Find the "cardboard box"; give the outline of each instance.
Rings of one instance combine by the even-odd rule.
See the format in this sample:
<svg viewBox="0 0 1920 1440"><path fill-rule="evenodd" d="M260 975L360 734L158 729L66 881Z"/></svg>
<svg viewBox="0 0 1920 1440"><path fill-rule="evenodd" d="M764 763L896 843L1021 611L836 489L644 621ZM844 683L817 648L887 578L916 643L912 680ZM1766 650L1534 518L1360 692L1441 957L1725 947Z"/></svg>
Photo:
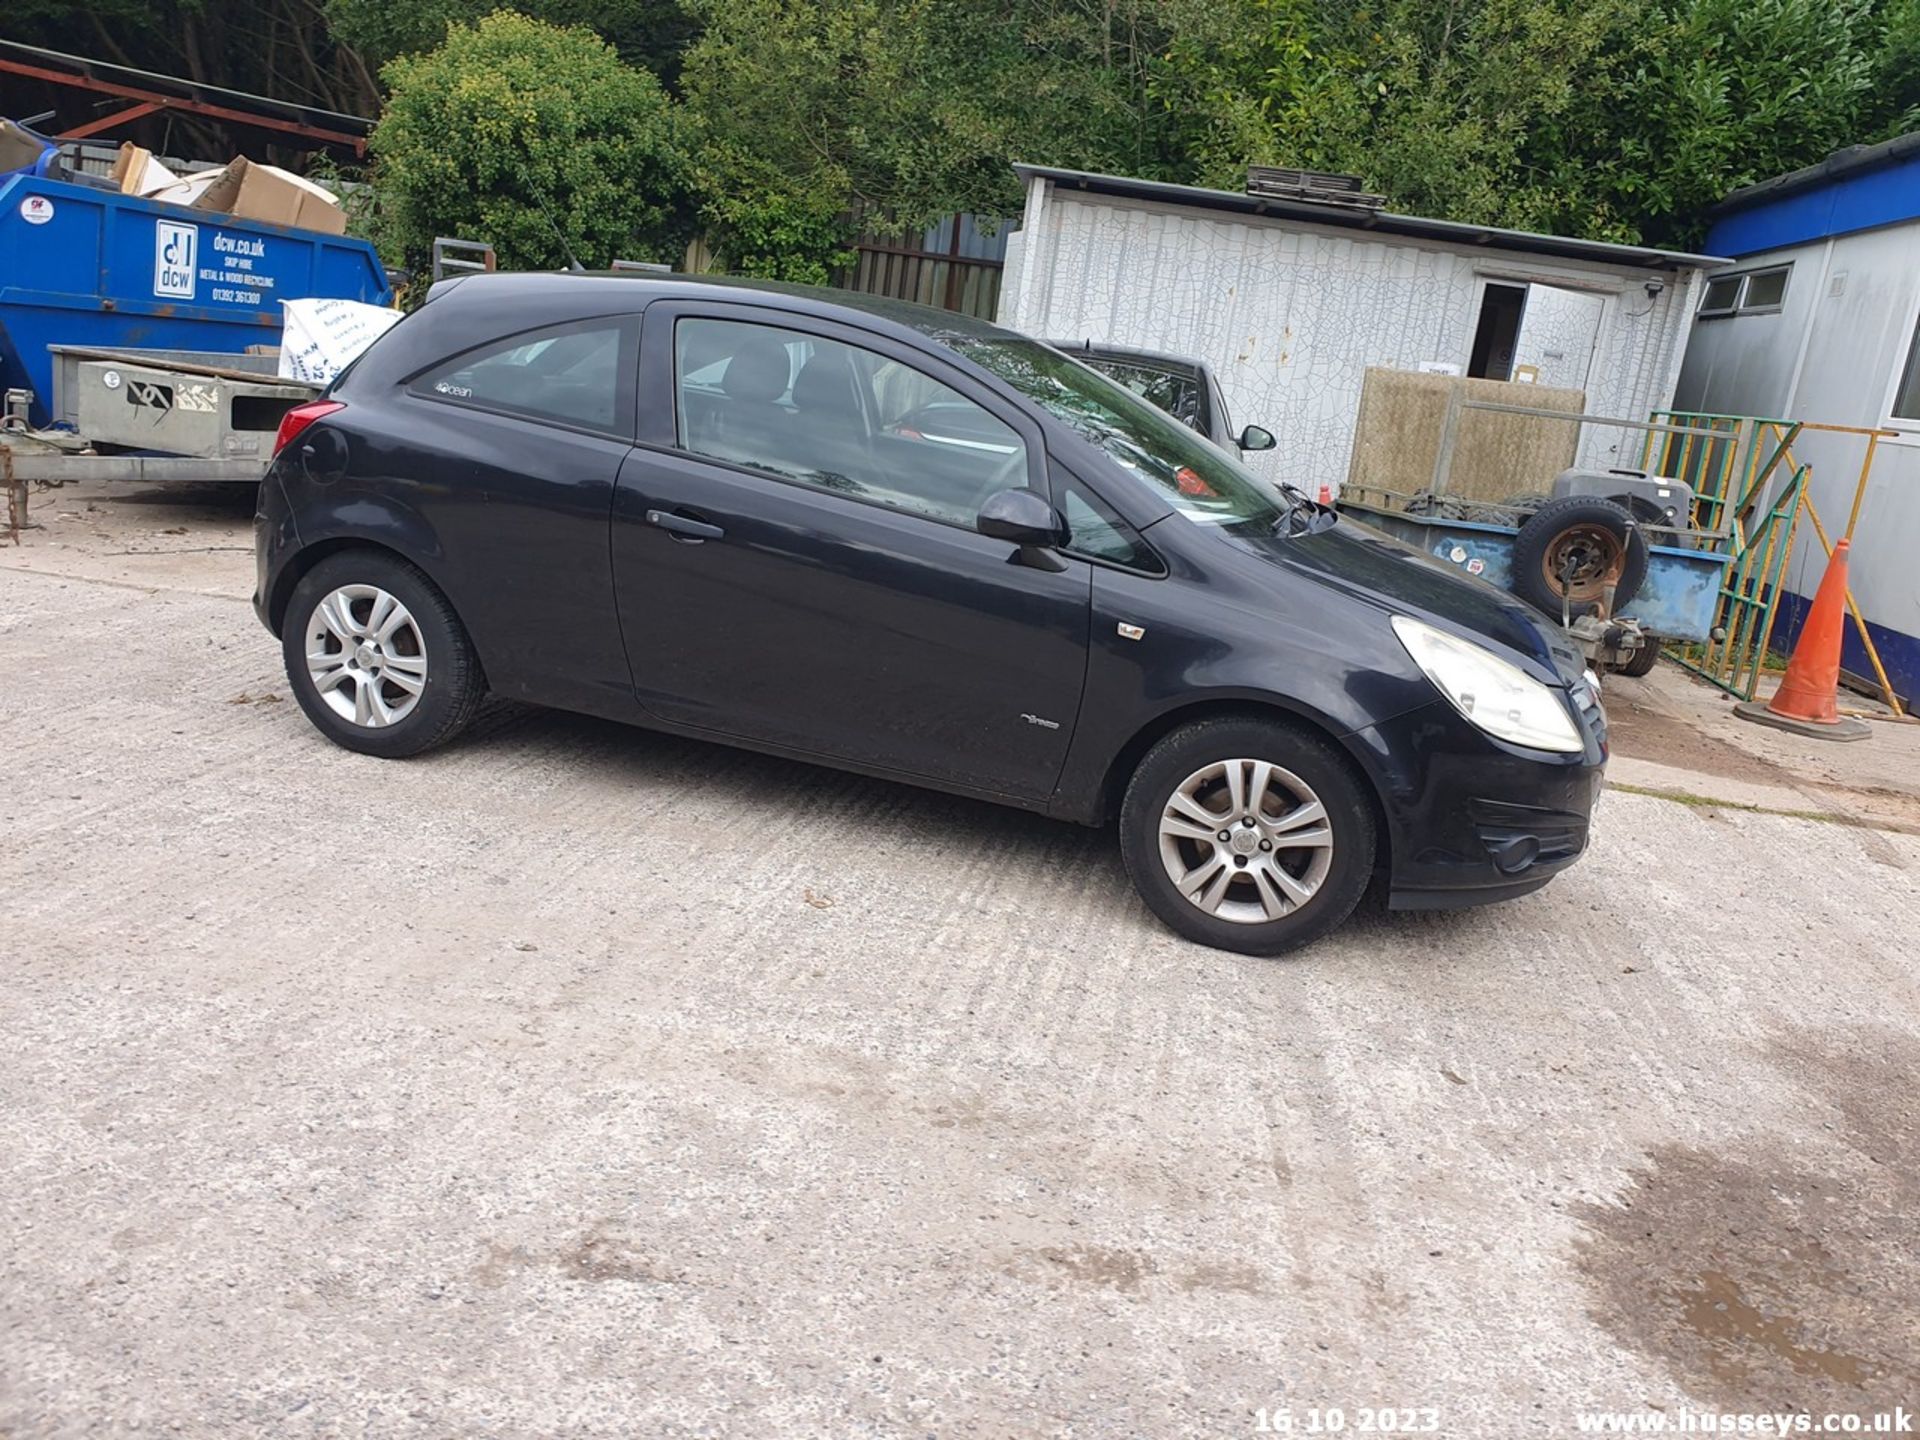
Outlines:
<svg viewBox="0 0 1920 1440"><path fill-rule="evenodd" d="M142 197L155 201L187 207L193 206L203 192L216 180L224 174L224 167L193 173Z"/></svg>
<svg viewBox="0 0 1920 1440"><path fill-rule="evenodd" d="M193 208L330 234L344 234L346 218L333 195L319 185L284 170L238 157L216 176L191 203Z"/></svg>
<svg viewBox="0 0 1920 1440"><path fill-rule="evenodd" d="M124 194L148 196L178 183L179 177L153 156L149 150L129 142L120 147L110 178Z"/></svg>

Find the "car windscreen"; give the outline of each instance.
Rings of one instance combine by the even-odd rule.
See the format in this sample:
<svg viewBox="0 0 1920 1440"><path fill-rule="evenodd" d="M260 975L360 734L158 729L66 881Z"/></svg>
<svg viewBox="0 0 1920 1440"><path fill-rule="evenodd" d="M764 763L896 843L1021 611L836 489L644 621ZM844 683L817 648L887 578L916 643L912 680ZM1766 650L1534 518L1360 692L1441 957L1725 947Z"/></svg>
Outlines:
<svg viewBox="0 0 1920 1440"><path fill-rule="evenodd" d="M1208 418L1205 413L1205 392L1198 373L1190 367L1157 366L1142 361L1084 352L1074 357L1198 432L1207 434Z"/></svg>
<svg viewBox="0 0 1920 1440"><path fill-rule="evenodd" d="M1006 382L1072 428L1123 467L1158 489L1181 514L1199 523L1267 530L1286 512L1282 498L1225 452L1151 403L1056 350L1032 340L952 336L945 343Z"/></svg>

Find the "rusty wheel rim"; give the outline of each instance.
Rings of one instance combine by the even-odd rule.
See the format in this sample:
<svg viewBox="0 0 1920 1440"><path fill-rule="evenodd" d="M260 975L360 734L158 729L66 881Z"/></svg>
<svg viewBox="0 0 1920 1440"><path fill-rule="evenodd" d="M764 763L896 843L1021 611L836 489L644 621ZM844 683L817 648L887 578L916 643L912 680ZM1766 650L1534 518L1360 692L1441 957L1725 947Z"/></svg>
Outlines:
<svg viewBox="0 0 1920 1440"><path fill-rule="evenodd" d="M1623 539L1604 525L1582 524L1569 527L1554 538L1543 553L1541 564L1544 579L1552 590L1577 603L1600 601L1608 585L1617 585L1624 571L1627 551Z"/></svg>

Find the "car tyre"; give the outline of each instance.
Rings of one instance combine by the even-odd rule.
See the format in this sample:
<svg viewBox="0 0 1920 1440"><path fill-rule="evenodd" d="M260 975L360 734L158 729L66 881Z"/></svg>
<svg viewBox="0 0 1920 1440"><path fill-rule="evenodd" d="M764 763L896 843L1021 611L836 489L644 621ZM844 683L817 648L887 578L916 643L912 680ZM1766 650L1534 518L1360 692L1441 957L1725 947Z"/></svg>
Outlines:
<svg viewBox="0 0 1920 1440"><path fill-rule="evenodd" d="M290 688L309 720L334 743L356 752L386 758L410 757L450 741L469 723L486 691L484 675L467 633L445 596L418 568L395 556L366 548L328 555L296 584L281 624L283 658Z"/></svg>
<svg viewBox="0 0 1920 1440"><path fill-rule="evenodd" d="M1252 717L1221 717L1182 725L1158 741L1140 761L1124 795L1119 826L1122 857L1135 888L1151 910L1176 933L1205 945L1249 955L1274 956L1308 944L1335 929L1353 912L1372 878L1377 841L1374 806L1351 762L1328 740L1298 724Z"/></svg>

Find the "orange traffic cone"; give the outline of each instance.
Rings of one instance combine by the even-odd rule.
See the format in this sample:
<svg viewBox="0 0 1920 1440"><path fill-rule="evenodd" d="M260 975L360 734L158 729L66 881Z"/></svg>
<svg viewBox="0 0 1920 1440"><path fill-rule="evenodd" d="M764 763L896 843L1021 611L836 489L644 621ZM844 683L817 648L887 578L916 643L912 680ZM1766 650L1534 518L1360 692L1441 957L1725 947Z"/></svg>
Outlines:
<svg viewBox="0 0 1920 1440"><path fill-rule="evenodd" d="M1322 505L1328 505L1332 503L1332 497L1330 485L1323 481L1319 487L1318 503Z"/></svg>
<svg viewBox="0 0 1920 1440"><path fill-rule="evenodd" d="M1842 538L1836 547L1803 625L1781 686L1764 706L1755 700L1736 705L1736 715L1781 729L1832 740L1864 740L1872 728L1864 721L1838 715L1837 690L1842 649L1850 540Z"/></svg>

